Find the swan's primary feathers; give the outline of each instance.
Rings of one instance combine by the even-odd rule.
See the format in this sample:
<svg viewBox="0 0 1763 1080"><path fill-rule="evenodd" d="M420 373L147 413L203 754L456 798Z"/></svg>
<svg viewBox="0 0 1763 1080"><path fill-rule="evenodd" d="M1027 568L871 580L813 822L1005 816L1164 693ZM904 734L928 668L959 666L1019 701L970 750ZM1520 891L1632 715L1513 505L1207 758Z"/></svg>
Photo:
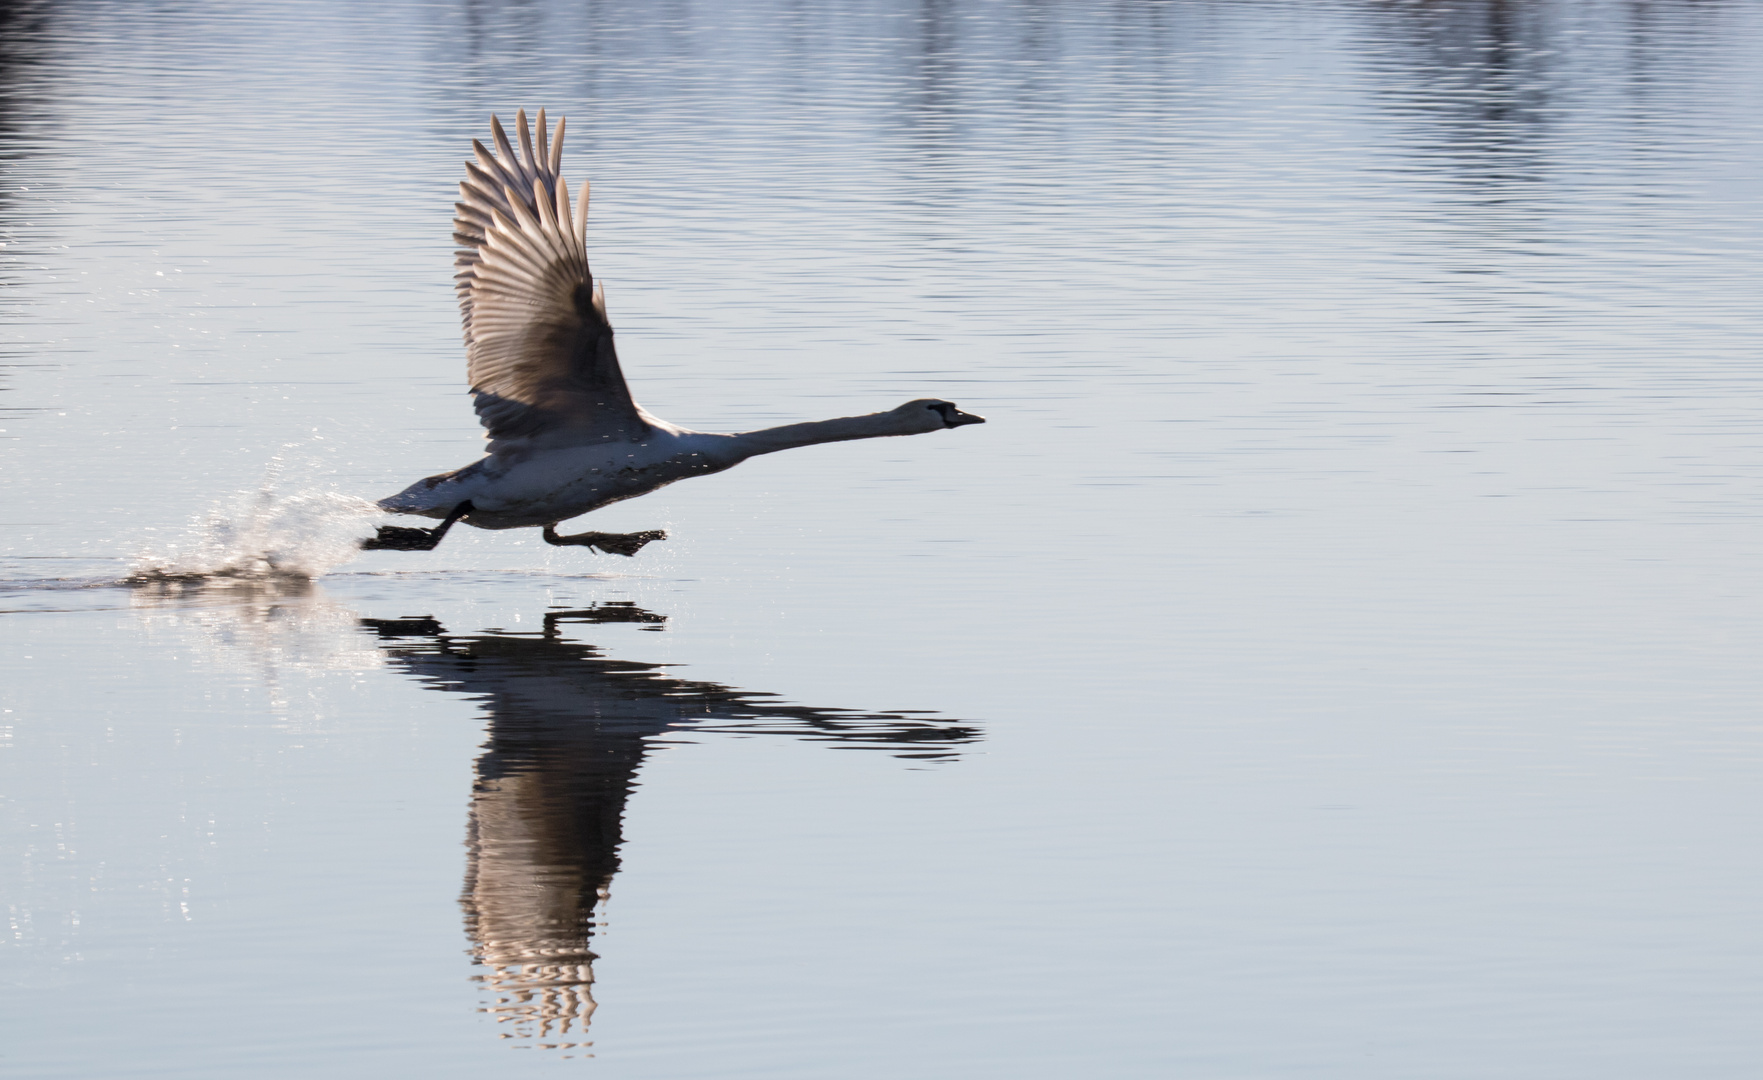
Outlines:
<svg viewBox="0 0 1763 1080"><path fill-rule="evenodd" d="M584 182L575 203L559 170L565 125L561 119L547 140L544 111L539 112L536 144L523 110L517 115L519 154L493 116L494 155L475 139L455 218L457 284L468 360L469 387L489 440L487 457L462 469L423 480L378 504L387 511L450 519L489 529L547 526L679 480L726 469L752 456L815 443L920 433L982 422L945 401L922 398L885 412L730 435L689 431L659 420L634 403L621 371L601 290L591 276L584 243L589 186ZM383 534L418 531L381 528ZM369 541L367 546L410 546Z"/></svg>
<svg viewBox="0 0 1763 1080"><path fill-rule="evenodd" d="M573 212L568 187L558 171L565 123L560 119L548 145L541 110L536 150L523 110L517 119L522 153L517 157L499 121L491 119L498 157L476 140L456 208L453 236L459 245L456 279L467 351L469 385L495 454L501 442L545 436L550 444L641 440L651 420L634 404L618 364L601 289L592 281L584 245L589 186L585 182Z"/></svg>

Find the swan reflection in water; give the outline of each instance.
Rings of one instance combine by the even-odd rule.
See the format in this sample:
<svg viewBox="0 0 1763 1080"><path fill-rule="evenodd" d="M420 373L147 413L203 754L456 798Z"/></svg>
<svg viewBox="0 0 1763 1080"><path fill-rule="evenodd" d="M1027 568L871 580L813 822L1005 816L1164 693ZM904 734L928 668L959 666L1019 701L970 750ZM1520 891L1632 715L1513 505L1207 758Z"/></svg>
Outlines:
<svg viewBox="0 0 1763 1080"><path fill-rule="evenodd" d="M380 637L391 664L441 691L469 695L484 704L489 724L484 751L476 763L468 826L468 859L462 902L473 954L494 1013L513 1028L504 1038L570 1039L538 1044L553 1049L577 1048L597 1005L591 995L595 913L619 867L622 815L646 750L666 737L691 731L764 732L881 750L914 760L944 759L979 736L975 728L908 713L870 713L784 704L771 695L670 676L665 666L609 659L594 647L563 639L564 624L631 623L658 630L666 618L628 603L610 603L582 610L549 613L542 632L451 635L433 618L360 621Z"/></svg>

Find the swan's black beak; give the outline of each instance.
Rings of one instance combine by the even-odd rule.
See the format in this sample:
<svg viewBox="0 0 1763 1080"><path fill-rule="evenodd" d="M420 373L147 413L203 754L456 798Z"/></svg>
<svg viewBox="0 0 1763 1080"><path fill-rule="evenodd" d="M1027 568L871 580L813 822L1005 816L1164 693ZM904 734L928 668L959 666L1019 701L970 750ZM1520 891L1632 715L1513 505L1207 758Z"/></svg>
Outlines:
<svg viewBox="0 0 1763 1080"><path fill-rule="evenodd" d="M979 424L987 422L984 417L964 412L950 404L941 410L946 426L950 428L973 424Z"/></svg>

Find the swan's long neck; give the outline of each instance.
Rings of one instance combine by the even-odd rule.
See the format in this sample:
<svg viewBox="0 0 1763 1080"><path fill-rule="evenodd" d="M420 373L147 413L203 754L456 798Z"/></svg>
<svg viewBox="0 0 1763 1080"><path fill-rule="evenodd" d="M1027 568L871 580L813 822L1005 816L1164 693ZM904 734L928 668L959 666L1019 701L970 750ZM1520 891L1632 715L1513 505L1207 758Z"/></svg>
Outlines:
<svg viewBox="0 0 1763 1080"><path fill-rule="evenodd" d="M867 415L793 424L732 435L733 444L743 458L811 445L841 441L910 434L910 430L902 430L900 419L895 413L886 412Z"/></svg>

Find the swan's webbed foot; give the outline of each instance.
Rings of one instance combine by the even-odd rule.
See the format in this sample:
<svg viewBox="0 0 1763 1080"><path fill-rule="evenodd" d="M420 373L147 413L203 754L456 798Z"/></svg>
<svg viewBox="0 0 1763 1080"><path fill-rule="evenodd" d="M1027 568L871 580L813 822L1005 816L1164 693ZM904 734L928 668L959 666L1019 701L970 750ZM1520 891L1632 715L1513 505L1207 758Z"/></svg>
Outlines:
<svg viewBox="0 0 1763 1080"><path fill-rule="evenodd" d="M361 540L360 545L361 550L432 550L440 541L431 529L390 526L378 526L376 537Z"/></svg>
<svg viewBox="0 0 1763 1080"><path fill-rule="evenodd" d="M558 535L553 524L544 527L542 535L547 543L557 546L580 545L607 553L633 557L642 547L651 542L666 539L667 533L662 530L650 530L627 534L588 532L566 536Z"/></svg>
<svg viewBox="0 0 1763 1080"><path fill-rule="evenodd" d="M378 526L376 537L362 540L359 547L363 550L394 550L417 551L434 549L456 521L472 510L472 503L468 500L458 505L443 521L440 526L430 529L395 526Z"/></svg>

